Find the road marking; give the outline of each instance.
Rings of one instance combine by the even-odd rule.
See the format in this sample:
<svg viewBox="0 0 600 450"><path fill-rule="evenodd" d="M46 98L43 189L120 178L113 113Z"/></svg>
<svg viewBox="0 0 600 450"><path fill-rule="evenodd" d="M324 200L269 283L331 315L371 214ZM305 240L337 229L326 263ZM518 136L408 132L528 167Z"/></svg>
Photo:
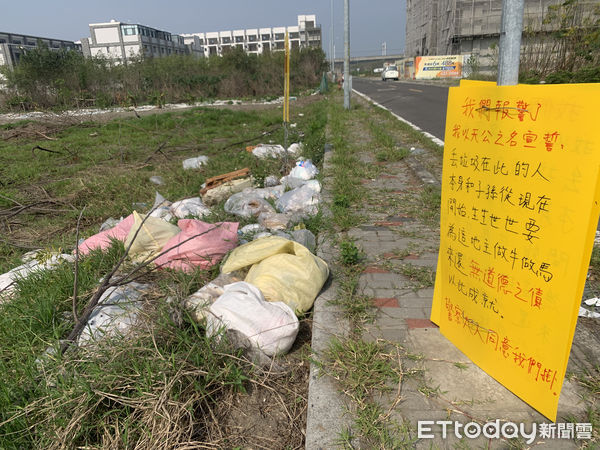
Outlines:
<svg viewBox="0 0 600 450"><path fill-rule="evenodd" d="M360 92L355 89L352 89L353 92L371 102L376 106L389 112L395 117L399 120L407 124L417 131L421 132L424 135L430 139L436 144L443 147L444 145L444 141L436 137L430 133L423 130L421 128L391 111L390 109L378 103L368 96Z"/></svg>
<svg viewBox="0 0 600 450"><path fill-rule="evenodd" d="M424 92L423 91L419 89L415 89L409 88L409 91L420 93Z"/></svg>
<svg viewBox="0 0 600 450"><path fill-rule="evenodd" d="M393 88L389 88L385 89L377 89L377 92L395 91L397 89Z"/></svg>

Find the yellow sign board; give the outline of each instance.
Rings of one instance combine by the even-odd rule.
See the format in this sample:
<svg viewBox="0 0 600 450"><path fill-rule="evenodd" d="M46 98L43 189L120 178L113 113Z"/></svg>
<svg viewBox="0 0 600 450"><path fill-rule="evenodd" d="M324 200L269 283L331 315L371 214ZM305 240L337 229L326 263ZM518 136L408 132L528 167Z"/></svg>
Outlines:
<svg viewBox="0 0 600 450"><path fill-rule="evenodd" d="M440 331L481 368L548 418L556 421L557 407L568 360L600 209L600 137L594 99L600 98L600 85L497 86L492 83L463 81L459 87L449 89L443 169L439 259L431 320L440 326Z"/></svg>

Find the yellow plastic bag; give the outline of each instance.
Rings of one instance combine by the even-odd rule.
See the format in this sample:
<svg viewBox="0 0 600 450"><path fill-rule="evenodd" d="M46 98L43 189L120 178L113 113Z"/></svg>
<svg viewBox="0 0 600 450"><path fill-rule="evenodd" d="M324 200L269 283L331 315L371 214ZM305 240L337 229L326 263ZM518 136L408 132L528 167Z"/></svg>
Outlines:
<svg viewBox="0 0 600 450"><path fill-rule="evenodd" d="M327 264L321 259L311 253L307 248L296 242L277 236L272 236L252 241L237 248L231 253L221 270L225 274L251 266L245 281L258 287L268 301L282 301L292 308L297 314L302 314L311 308L317 296L328 277L329 271Z"/></svg>
<svg viewBox="0 0 600 450"><path fill-rule="evenodd" d="M176 226L158 218L152 217L148 217L142 226L144 217L134 211L134 223L125 241L125 247L126 249L133 240L129 253L130 258L137 262L142 262L157 256L169 239L178 234L181 230ZM141 228L133 241L134 235L141 225Z"/></svg>

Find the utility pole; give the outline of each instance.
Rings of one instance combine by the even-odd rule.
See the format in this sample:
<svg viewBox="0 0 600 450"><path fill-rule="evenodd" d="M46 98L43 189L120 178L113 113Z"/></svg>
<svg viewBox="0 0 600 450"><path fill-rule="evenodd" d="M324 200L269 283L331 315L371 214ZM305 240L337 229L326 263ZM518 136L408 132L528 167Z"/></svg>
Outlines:
<svg viewBox="0 0 600 450"><path fill-rule="evenodd" d="M331 18L330 35L330 70L332 74L334 74L335 68L335 56L334 33L334 0L331 0L331 10L330 14Z"/></svg>
<svg viewBox="0 0 600 450"><path fill-rule="evenodd" d="M523 22L524 0L503 0L502 18L499 45L499 56L497 85L501 86L508 85L517 85L519 72L520 51Z"/></svg>
<svg viewBox="0 0 600 450"><path fill-rule="evenodd" d="M387 56L387 44L388 43L384 42L382 44L382 56Z"/></svg>
<svg viewBox="0 0 600 450"><path fill-rule="evenodd" d="M349 111L350 107L350 68L349 70L350 62L350 34L349 11L349 0L344 0L344 69L344 108Z"/></svg>

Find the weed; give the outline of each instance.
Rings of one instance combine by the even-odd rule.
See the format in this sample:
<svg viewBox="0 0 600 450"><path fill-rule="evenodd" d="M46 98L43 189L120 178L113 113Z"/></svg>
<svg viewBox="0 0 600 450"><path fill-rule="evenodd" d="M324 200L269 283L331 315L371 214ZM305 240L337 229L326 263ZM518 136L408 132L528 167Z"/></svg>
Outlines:
<svg viewBox="0 0 600 450"><path fill-rule="evenodd" d="M435 272L430 267L424 266L418 266L411 264L406 263L398 266L398 271L403 275L409 278L413 282L415 283L415 288L418 289L430 287L434 287L435 277Z"/></svg>
<svg viewBox="0 0 600 450"><path fill-rule="evenodd" d="M342 263L346 266L350 266L355 265L359 263L363 257L363 254L360 249L356 246L354 242L349 240L343 240L340 244L340 258Z"/></svg>
<svg viewBox="0 0 600 450"><path fill-rule="evenodd" d="M446 392L442 391L441 392L440 386L434 387L432 387L428 385L423 385L418 388L418 391L422 393L426 398L436 397Z"/></svg>
<svg viewBox="0 0 600 450"><path fill-rule="evenodd" d="M464 370L468 369L468 365L463 363L457 362L456 362L452 364L460 370Z"/></svg>

